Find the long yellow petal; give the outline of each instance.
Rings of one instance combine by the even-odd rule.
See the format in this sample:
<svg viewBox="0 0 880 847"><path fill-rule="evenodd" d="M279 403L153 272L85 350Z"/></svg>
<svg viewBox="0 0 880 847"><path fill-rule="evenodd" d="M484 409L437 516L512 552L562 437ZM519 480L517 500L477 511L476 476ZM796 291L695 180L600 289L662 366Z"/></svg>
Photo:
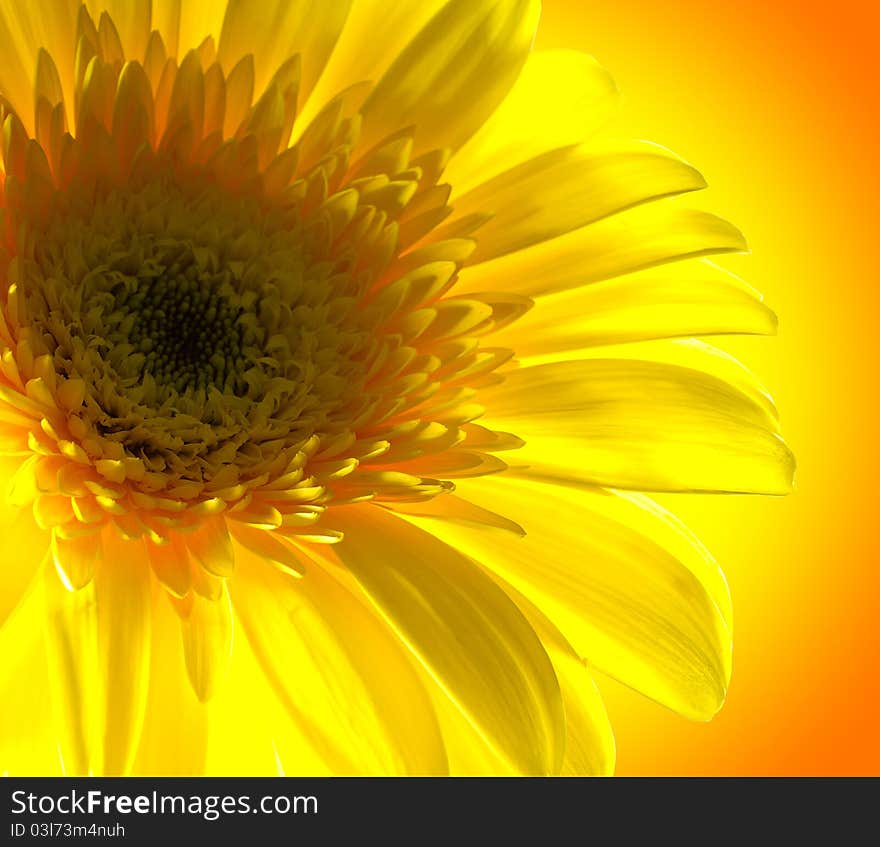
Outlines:
<svg viewBox="0 0 880 847"><path fill-rule="evenodd" d="M102 12L108 12L117 31L125 54L126 59L139 61L143 59L152 25L152 0L88 0L87 7L97 25ZM161 1L155 5L162 5Z"/></svg>
<svg viewBox="0 0 880 847"><path fill-rule="evenodd" d="M589 360L613 360L644 361L695 370L712 376L733 387L744 395L765 413L769 426L778 433L779 412L767 388L761 380L741 362L729 353L705 341L694 338L676 339L659 339L583 348L565 353L523 357L519 363L529 366L541 365L559 361Z"/></svg>
<svg viewBox="0 0 880 847"><path fill-rule="evenodd" d="M461 293L500 290L536 297L575 288L681 258L745 251L748 246L739 230L714 215L681 207L674 198L650 203L614 215L551 240L494 260L463 269L456 291Z"/></svg>
<svg viewBox="0 0 880 847"><path fill-rule="evenodd" d="M447 1L445 0L396 0L392 3L382 0L357 0L352 6L336 45L317 84L299 116L296 132L305 127L331 99L351 86L366 81L378 82L391 64L413 38ZM382 38L375 38L377 21L381 21Z"/></svg>
<svg viewBox="0 0 880 847"><path fill-rule="evenodd" d="M761 295L733 274L704 259L697 259L666 264L599 283L537 299L534 308L526 315L492 338L492 343L514 348L519 358L576 350L581 348L653 339L729 333L774 334L777 326L776 315L763 303Z"/></svg>
<svg viewBox="0 0 880 847"><path fill-rule="evenodd" d="M410 126L416 127L413 155L437 148L457 148L473 134L507 94L527 57L537 25L540 9L538 0L451 0L419 33L393 63L364 104L362 145L365 150L397 130Z"/></svg>
<svg viewBox="0 0 880 847"><path fill-rule="evenodd" d="M569 776L613 776L616 760L616 747L612 728L600 694L591 673L583 660L564 652L550 649L550 653L563 695L566 715L566 747L561 774Z"/></svg>
<svg viewBox="0 0 880 847"><path fill-rule="evenodd" d="M333 550L359 581L408 646L491 744L522 773L556 773L563 753L564 718L558 685L546 653L530 626L503 592L481 571L442 541L373 506L357 506L339 510L341 516L334 515L334 525L345 533L345 539Z"/></svg>
<svg viewBox="0 0 880 847"><path fill-rule="evenodd" d="M713 563L700 561L704 552L695 548L677 558L685 544L683 539L674 551L665 549L650 536L658 531L653 513L602 489L573 489L527 480L487 477L465 483L463 494L481 505L489 504L525 525L528 535L522 540L497 533L490 535L453 525L443 526L447 541L495 572L535 604L549 618L581 656L593 666L690 718L709 719L723 703L730 672L731 638L721 607L714 597L726 598L726 589ZM659 537L670 530L664 525Z"/></svg>
<svg viewBox="0 0 880 847"><path fill-rule="evenodd" d="M36 586L0 628L0 731L0 773L16 776L41 776L60 775L62 771L52 717L47 670L44 631L44 607L41 587Z"/></svg>
<svg viewBox="0 0 880 847"><path fill-rule="evenodd" d="M221 597L215 600L207 599L197 594L193 594L193 604L189 613L181 618L181 627L186 665L190 680L197 697L202 703L210 700L224 679L233 647L233 616L228 592L224 582Z"/></svg>
<svg viewBox="0 0 880 847"><path fill-rule="evenodd" d="M303 97L307 96L323 70L348 15L351 0L301 0L295 3L288 0L262 0L258 4L248 0L228 0L218 47L218 57L227 72L245 55L253 54L255 62L255 90L259 95L275 71L294 54L300 54L302 65L301 90Z"/></svg>
<svg viewBox="0 0 880 847"><path fill-rule="evenodd" d="M566 740L562 774L573 776L609 776L613 774L616 760L616 747L613 731L602 699L589 668L553 623L528 599L509 584L497 577L502 586L534 627L551 657L563 696L566 722Z"/></svg>
<svg viewBox="0 0 880 847"><path fill-rule="evenodd" d="M654 200L704 188L706 184L702 176L691 166L664 148L646 141L611 144L578 144L550 151L512 168L473 189L458 199L448 227L454 228L459 220L475 213L490 213L493 217L477 230L477 246L467 263L478 264L562 235L634 206Z"/></svg>
<svg viewBox="0 0 880 847"><path fill-rule="evenodd" d="M94 728L95 701L98 697L99 676L97 651L96 590L94 580L80 591L68 592L53 568L45 567L44 591L47 611L46 629L48 669L56 735L65 775L82 776L92 772L91 759L99 753Z"/></svg>
<svg viewBox="0 0 880 847"><path fill-rule="evenodd" d="M421 675L432 699L432 703L440 725L449 762L449 773L457 777L482 776L517 776L520 772L496 750L440 688L424 666L419 665Z"/></svg>
<svg viewBox="0 0 880 847"><path fill-rule="evenodd" d="M270 679L265 674L246 637L238 637L236 641L226 683L209 703L201 707L207 718L207 756L205 772L217 775L244 776L264 776L268 774L331 776L334 772L313 746L305 732L298 727L285 705L276 694ZM230 734L230 726L237 728Z"/></svg>
<svg viewBox="0 0 880 847"><path fill-rule="evenodd" d="M455 154L444 172L444 178L453 188L453 198L460 196L471 188L520 163L551 150L584 141L607 120L618 101L618 93L612 78L591 55L574 50L552 49L532 52L507 97L471 139Z"/></svg>
<svg viewBox="0 0 880 847"><path fill-rule="evenodd" d="M766 407L725 381L696 369L657 362L617 358L558 362L509 371L503 384L486 389L479 398L488 410L486 421L514 431L527 442L516 455L517 462L550 477L646 491L725 491L786 494L793 484L794 457L777 433L777 422Z"/></svg>
<svg viewBox="0 0 880 847"><path fill-rule="evenodd" d="M40 564L49 546L50 534L39 528L34 521L29 507L14 507L3 504L0 508L0 535L4 540L0 547L0 627L24 596L25 591L36 575ZM8 463L0 461L0 472L5 482L10 478L5 473Z"/></svg>
<svg viewBox="0 0 880 847"><path fill-rule="evenodd" d="M410 773L415 774L443 773L447 768L442 743L428 697L410 666L404 650L374 614L316 563L307 563L307 576L298 580L264 563L244 548L237 548L237 572L231 584L234 607L248 641L279 696L316 749L335 773L364 774Z"/></svg>
<svg viewBox="0 0 880 847"><path fill-rule="evenodd" d="M156 596L152 610L152 631L149 686L144 722L132 772L140 775L165 776L190 776L205 772L207 752L207 710L196 698L185 667L178 617L165 596Z"/></svg>
<svg viewBox="0 0 880 847"><path fill-rule="evenodd" d="M52 568L45 578L50 669L57 724L66 773L125 774L131 767L144 715L148 685L150 656L150 574L146 551L141 543L121 541L112 531L103 534L104 555L90 584L78 591L67 591Z"/></svg>
<svg viewBox="0 0 880 847"><path fill-rule="evenodd" d="M4 46L4 56L0 74L0 91L15 109L29 133L34 130L34 84L38 50L42 47L50 54L62 75L61 81L65 99L69 110L73 102L73 51L75 46L76 16L80 4L75 0L60 0L37 15L32 5L9 0L0 1L0 41Z"/></svg>

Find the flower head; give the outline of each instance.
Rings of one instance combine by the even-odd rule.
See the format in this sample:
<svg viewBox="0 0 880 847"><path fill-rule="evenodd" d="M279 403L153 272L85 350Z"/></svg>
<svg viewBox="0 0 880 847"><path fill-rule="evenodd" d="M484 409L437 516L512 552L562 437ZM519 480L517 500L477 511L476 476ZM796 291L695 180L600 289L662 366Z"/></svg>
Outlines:
<svg viewBox="0 0 880 847"><path fill-rule="evenodd" d="M4 723L32 714L34 729L0 764L10 769L59 767L68 773L189 772L228 767L217 755L255 714L266 719L264 747L284 769L387 773L483 770L609 772L614 741L590 674L602 670L689 717L708 719L722 704L729 678L730 612L726 584L709 554L681 525L638 491L786 491L793 468L767 395L737 362L691 336L774 330L775 318L750 287L702 257L745 247L734 227L668 199L705 185L693 167L657 145L590 140L615 99L615 86L591 58L566 51L530 52L539 10L534 0L373 3L71 3L2 6L0 37L14 48L0 70L3 135L0 246L0 447L7 488L4 520L23 540L3 569L3 656L10 675L33 666L34 681L4 701ZM227 678L243 679L256 666L261 678L245 692ZM32 706L48 686L52 716Z"/></svg>

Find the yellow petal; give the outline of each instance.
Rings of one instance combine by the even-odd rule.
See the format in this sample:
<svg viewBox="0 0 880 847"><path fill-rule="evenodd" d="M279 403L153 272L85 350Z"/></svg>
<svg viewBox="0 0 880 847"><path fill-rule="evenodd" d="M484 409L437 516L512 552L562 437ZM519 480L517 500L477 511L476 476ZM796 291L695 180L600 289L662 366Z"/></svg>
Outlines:
<svg viewBox="0 0 880 847"><path fill-rule="evenodd" d="M97 639L103 686L102 704L103 720L102 758L96 771L110 774L128 772L136 746L144 713L149 673L150 641L150 583L149 568L142 545L125 542L107 532L104 539L104 558L95 576L97 604Z"/></svg>
<svg viewBox="0 0 880 847"><path fill-rule="evenodd" d="M461 523L469 525L502 530L521 537L526 533L518 524L495 512L480 507L450 493L425 501L390 503L385 506L392 511L405 515L435 517L441 520Z"/></svg>
<svg viewBox="0 0 880 847"><path fill-rule="evenodd" d="M37 12L31 4L6 0L0 4L0 41L4 46L4 56L0 73L0 89L13 106L29 132L33 131L33 109L34 83L38 50L42 47L51 55L58 69L73 68L73 52L75 45L76 19L79 3L74 0L63 0ZM61 79L65 100L69 105L73 102L73 75L67 72Z"/></svg>
<svg viewBox="0 0 880 847"><path fill-rule="evenodd" d="M616 757L616 747L612 728L600 694L591 673L584 662L571 654L550 649L549 651L564 699L566 720L566 747L561 774L571 776L611 776L614 772Z"/></svg>
<svg viewBox="0 0 880 847"><path fill-rule="evenodd" d="M733 274L703 259L667 264L546 297L538 298L533 309L520 320L492 338L492 343L515 348L518 358L537 356L588 347L662 338L734 333L773 334L777 326L776 316L762 301L761 295Z"/></svg>
<svg viewBox="0 0 880 847"><path fill-rule="evenodd" d="M345 539L334 549L417 657L424 663L438 683L488 741L522 773L555 773L562 760L564 726L560 693L550 662L530 626L503 592L473 564L433 536L416 529L403 520L370 506L353 506L334 513L334 525L345 533Z"/></svg>
<svg viewBox="0 0 880 847"><path fill-rule="evenodd" d="M484 735L480 733L461 710L455 705L438 685L424 666L417 664L425 686L430 693L433 705L442 733L449 764L449 773L456 777L479 776L517 776L521 773L489 743Z"/></svg>
<svg viewBox="0 0 880 847"><path fill-rule="evenodd" d="M62 538L57 531L52 533L52 542L51 546L53 558L58 574L68 590L77 590L85 586L93 577L96 564L101 555L101 533L93 532L67 539Z"/></svg>
<svg viewBox="0 0 880 847"><path fill-rule="evenodd" d="M551 658L563 696L566 722L566 740L562 774L574 776L609 776L613 774L616 760L616 747L612 727L599 691L586 664L550 620L530 601L510 585L500 580L501 585L534 627Z"/></svg>
<svg viewBox="0 0 880 847"><path fill-rule="evenodd" d="M199 700L204 703L210 700L225 677L232 651L233 637L233 616L228 592L224 583L221 598L211 601L195 593L190 613L180 619L186 665L190 681Z"/></svg>
<svg viewBox="0 0 880 847"><path fill-rule="evenodd" d="M205 772L207 749L207 710L197 700L186 671L179 628L179 618L165 599L153 605L149 687L143 727L132 772L137 775L174 776L192 776Z"/></svg>
<svg viewBox="0 0 880 847"><path fill-rule="evenodd" d="M686 716L696 719L709 719L723 703L730 674L731 638L716 596L730 608L725 586L713 562L701 561L705 551L694 547L679 559L675 555L688 546L684 537L669 551L651 537L656 533L661 540L671 531L668 525L657 528L657 517L637 504L600 489L572 489L529 480L487 477L464 484L465 496L484 506L489 504L523 524L528 534L523 540L496 533L490 536L453 525L444 530L447 541L498 574L535 604L555 625L581 657L597 668Z"/></svg>
<svg viewBox="0 0 880 847"><path fill-rule="evenodd" d="M15 776L40 776L61 775L61 765L52 717L43 630L45 619L42 591L36 587L0 627L0 728L0 773Z"/></svg>
<svg viewBox="0 0 880 847"><path fill-rule="evenodd" d="M191 698L207 716L207 758L205 772L217 775L242 776L281 775L286 772L295 775L332 776L333 772L314 749L306 735L300 731L277 696L245 637L238 637L232 655L226 683L209 703L203 706L196 701L190 685L183 681ZM228 731L234 726L235 732Z"/></svg>
<svg viewBox="0 0 880 847"><path fill-rule="evenodd" d="M426 693L409 665L405 651L373 613L315 563L307 563L307 577L296 580L261 561L241 548L238 553L239 565L230 586L236 614L265 674L297 723L332 771L338 774L443 773L446 763L439 731Z"/></svg>
<svg viewBox="0 0 880 847"><path fill-rule="evenodd" d="M489 411L486 419L516 431L527 443L516 455L516 465L528 465L537 473L564 480L569 479L622 488L650 491L729 491L782 494L792 489L794 458L776 431L777 423L766 407L725 381L692 368L647 361L620 359L586 359L540 365L509 372L503 384L485 389L479 398Z"/></svg>
<svg viewBox="0 0 880 847"><path fill-rule="evenodd" d="M575 50L553 49L532 52L507 97L471 139L455 154L444 172L444 179L453 186L453 197L460 196L471 188L522 162L553 149L584 141L609 118L618 101L618 92L611 77L592 56Z"/></svg>
<svg viewBox="0 0 880 847"><path fill-rule="evenodd" d="M636 207L521 251L462 270L456 291L462 293L491 290L511 291L534 297L570 289L682 258L746 250L746 242L738 229L713 215L680 207L675 200L665 200Z"/></svg>
<svg viewBox="0 0 880 847"><path fill-rule="evenodd" d="M65 111L64 94L60 76L53 59L45 49L38 51L34 88L34 107L35 137L49 157L53 157L59 153L60 137L59 131L67 130L67 117Z"/></svg>
<svg viewBox="0 0 880 847"><path fill-rule="evenodd" d="M301 90L306 97L320 76L348 15L351 0L338 0L328 3L323 0L303 0L297 3L286 0L263 0L258 4L248 0L228 0L218 47L218 59L228 72L244 55L254 54L256 91L260 93L279 66L296 53L301 54L302 66Z"/></svg>
<svg viewBox="0 0 880 847"><path fill-rule="evenodd" d="M126 58L139 61L143 59L151 27L151 0L88 0L87 6L94 20L99 21L102 12L108 12L117 31Z"/></svg>
<svg viewBox="0 0 880 847"><path fill-rule="evenodd" d="M154 4L153 10L154 28L158 28L157 19L160 15L165 16L166 25L160 30L165 40L169 55L184 56L189 49L197 49L206 37L211 37L216 45L220 36L227 4L213 0L166 0ZM179 33L179 39L175 44L176 29ZM179 22L178 27L173 26L175 19Z"/></svg>
<svg viewBox="0 0 880 847"><path fill-rule="evenodd" d="M145 710L150 655L150 575L144 544L123 541L110 531L103 536L104 556L90 584L79 591L67 592L52 569L45 577L51 682L61 751L66 773L123 774L130 770Z"/></svg>
<svg viewBox="0 0 880 847"><path fill-rule="evenodd" d="M140 146L151 142L154 134L154 103L149 81L141 64L129 62L124 66L120 75L114 104L113 123L114 138L123 161L130 161Z"/></svg>
<svg viewBox="0 0 880 847"><path fill-rule="evenodd" d="M203 521L198 530L186 536L186 543L192 555L209 573L222 577L231 576L234 570L235 562L235 557L229 532L224 518L218 517Z"/></svg>
<svg viewBox="0 0 880 847"><path fill-rule="evenodd" d="M694 168L664 148L647 142L631 142L611 145L580 144L553 150L514 167L478 186L459 198L455 204L455 214L445 226L454 229L458 220L479 212L492 214L492 218L477 230L477 247L467 263L478 264L562 235L638 204L706 187L705 181Z"/></svg>
<svg viewBox="0 0 880 847"><path fill-rule="evenodd" d="M678 339L665 339L626 343L576 350L565 354L565 361L588 359L608 359L646 361L696 370L712 376L732 386L765 412L769 426L776 432L780 431L778 426L779 414L774 402L765 385L742 363L729 353L702 340L691 338ZM545 356L524 357L522 362L530 366L558 361L562 357L556 353Z"/></svg>
<svg viewBox="0 0 880 847"><path fill-rule="evenodd" d="M160 34L165 55L176 56L179 48L181 23L181 0L163 0L154 3L151 16L151 28ZM190 2L186 4L191 13L202 13L201 25L203 38L205 34L211 33L211 29L205 17L212 7L221 16L223 9L217 11L221 4ZM151 34L144 52L146 56L159 45L152 43L156 40ZM183 52L190 47L195 47L198 42L185 44ZM216 32L219 33L219 21L216 26ZM207 9L198 7L207 5ZM163 55L162 64L166 59Z"/></svg>
<svg viewBox="0 0 880 847"><path fill-rule="evenodd" d="M51 536L36 525L29 508L17 508L3 504L0 508L0 535L4 540L0 547L0 627L23 597L25 591L34 578L49 546ZM0 468L5 469L10 464L5 460L0 460ZM0 479L8 480L4 472Z"/></svg>
<svg viewBox="0 0 880 847"><path fill-rule="evenodd" d="M517 76L528 54L538 21L540 5L536 0L453 0L438 12L395 60L364 104L362 149L369 148L397 130L410 126L416 126L414 156L435 148L457 148L475 132L506 95Z"/></svg>
<svg viewBox="0 0 880 847"><path fill-rule="evenodd" d="M235 539L239 544L266 560L278 566L292 576L304 576L304 565L299 555L287 544L281 539L273 536L270 532L258 529L233 521L230 530Z"/></svg>
<svg viewBox="0 0 880 847"><path fill-rule="evenodd" d="M173 536L167 544L155 544L150 541L145 542L150 564L154 574L163 587L173 595L179 598L184 597L190 590L192 586L192 574L189 557L183 541L177 536Z"/></svg>
<svg viewBox="0 0 880 847"><path fill-rule="evenodd" d="M326 103L350 86L365 81L378 81L401 51L444 4L447 0L397 0L393 4L383 0L359 0L353 3L336 45L314 90L298 120L298 130L307 126ZM382 38L375 37L377 21L382 21Z"/></svg>

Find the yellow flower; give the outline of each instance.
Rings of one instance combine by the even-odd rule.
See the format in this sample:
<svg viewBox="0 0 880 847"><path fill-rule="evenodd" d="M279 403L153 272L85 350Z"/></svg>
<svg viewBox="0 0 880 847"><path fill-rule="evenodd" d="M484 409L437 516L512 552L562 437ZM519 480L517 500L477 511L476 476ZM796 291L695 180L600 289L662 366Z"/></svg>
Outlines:
<svg viewBox="0 0 880 847"><path fill-rule="evenodd" d="M600 143L593 134L615 103L615 86L590 57L569 51L531 51L540 8L536 0L179 2L112 0L4 3L0 9L3 186L0 255L0 467L5 481L0 606L2 768L11 773L174 773L283 771L317 773L610 773L614 741L592 674L605 672L691 719L709 719L724 701L730 673L730 600L723 576L706 549L642 491L787 492L794 468L767 394L740 364L693 335L774 332L775 318L754 290L704 257L746 248L736 228L669 198L705 186L694 167L652 143Z"/></svg>

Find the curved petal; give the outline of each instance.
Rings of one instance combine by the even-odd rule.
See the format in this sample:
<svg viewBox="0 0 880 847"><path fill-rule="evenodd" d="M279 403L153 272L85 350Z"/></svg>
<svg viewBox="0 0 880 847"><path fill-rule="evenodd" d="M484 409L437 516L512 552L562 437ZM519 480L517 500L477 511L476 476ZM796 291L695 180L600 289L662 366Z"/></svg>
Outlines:
<svg viewBox="0 0 880 847"><path fill-rule="evenodd" d="M675 200L662 200L633 208L519 252L463 269L455 291L463 293L500 290L536 297L567 290L683 258L744 251L748 248L744 238L736 227L713 215L681 207Z"/></svg>
<svg viewBox="0 0 880 847"><path fill-rule="evenodd" d="M0 509L0 535L3 539L0 549L0 627L22 599L27 588L33 580L49 546L50 534L37 526L28 507L17 507L2 505ZM6 483L5 474L0 481Z"/></svg>
<svg viewBox="0 0 880 847"><path fill-rule="evenodd" d="M62 86L68 107L73 101L73 66L77 11L80 4L77 0L61 0L38 12L32 5L7 0L0 3L0 41L4 46L4 55L0 71L0 92L13 106L29 133L34 130L34 86L38 52L41 47L47 50L62 73Z"/></svg>
<svg viewBox="0 0 880 847"><path fill-rule="evenodd" d="M292 578L240 548L236 551L237 573L231 584L234 607L250 645L276 692L332 771L338 774L438 773L446 770L445 754L430 704L401 647L371 611L314 562L303 579Z"/></svg>
<svg viewBox="0 0 880 847"><path fill-rule="evenodd" d="M397 130L410 126L416 126L413 156L437 148L457 148L475 132L506 95L526 60L538 22L540 3L535 0L451 0L427 24L397 58L373 90L363 107L362 149L369 148Z"/></svg>
<svg viewBox="0 0 880 847"><path fill-rule="evenodd" d="M151 588L149 564L143 543L123 541L110 530L103 537L103 558L96 568L94 579L82 590L69 592L51 568L45 578L50 671L57 727L66 774L124 774L129 771L138 742L146 704L149 677Z"/></svg>
<svg viewBox="0 0 880 847"><path fill-rule="evenodd" d="M426 687L430 693L441 730L448 758L450 775L457 777L488 776L520 776L520 771L494 748L458 707L437 684L425 667L418 665Z"/></svg>
<svg viewBox="0 0 880 847"><path fill-rule="evenodd" d="M356 84L366 81L377 82L413 38L448 0L395 0L394 4L383 0L357 0L352 6L336 45L316 86L297 119L297 130L305 128L324 106L341 92ZM381 21L382 38L375 37L377 21Z"/></svg>
<svg viewBox="0 0 880 847"><path fill-rule="evenodd" d="M275 71L294 54L300 54L302 71L301 84L302 95L307 96L322 72L345 22L352 0L301 0L294 2L287 0L262 0L258 4L248 0L228 0L218 46L218 59L228 73L240 59L249 54L254 55L255 69L255 92L259 95Z"/></svg>
<svg viewBox="0 0 880 847"><path fill-rule="evenodd" d="M451 184L454 197L520 163L551 150L584 141L606 121L618 102L618 92L611 77L592 56L575 50L552 49L533 51L529 56L521 73L505 99L478 131L453 157L444 172L444 180Z"/></svg>
<svg viewBox="0 0 880 847"><path fill-rule="evenodd" d="M498 581L534 627L546 648L551 659L563 694L566 722L566 742L561 775L576 776L613 776L616 759L616 746L613 731L602 699L589 668L553 623L530 601L508 583L496 575Z"/></svg>
<svg viewBox="0 0 880 847"><path fill-rule="evenodd" d="M246 637L238 637L236 641L229 667L227 682L207 706L201 707L207 715L208 745L205 773L235 776L300 775L333 776L333 771L296 724L285 705L279 699L250 646ZM242 633L241 620L236 620L236 628ZM232 726L236 728L232 734L228 729Z"/></svg>
<svg viewBox="0 0 880 847"><path fill-rule="evenodd" d="M223 582L220 597L216 599L207 599L194 592L191 607L181 618L181 629L186 667L190 681L197 697L203 703L211 699L225 677L233 647L233 615L227 587Z"/></svg>
<svg viewBox="0 0 880 847"><path fill-rule="evenodd" d="M489 411L487 420L513 430L527 442L515 457L538 474L620 488L650 491L726 491L783 494L792 488L795 459L778 434L776 421L764 406L729 383L696 369L658 362L622 359L586 359L532 366L507 373L504 383L486 389L479 398Z"/></svg>
<svg viewBox="0 0 880 847"><path fill-rule="evenodd" d="M153 605L149 687L144 722L132 772L143 776L191 776L204 773L207 754L207 710L196 698L185 668L178 617L164 597L159 597Z"/></svg>
<svg viewBox="0 0 880 847"><path fill-rule="evenodd" d="M583 660L566 652L550 650L551 656L564 698L566 719L566 746L561 775L574 776L613 776L616 760L616 746L613 731L602 699L591 673Z"/></svg>
<svg viewBox="0 0 880 847"><path fill-rule="evenodd" d="M382 504L386 508L399 514L433 517L437 517L445 521L459 522L468 525L475 525L486 529L490 528L512 533L521 537L526 533L519 525L503 516L489 510L481 508L453 494L444 494L443 496L421 501L392 503Z"/></svg>
<svg viewBox="0 0 880 847"><path fill-rule="evenodd" d="M639 342L630 342L572 351L564 356L564 361L595 360L609 360L644 361L691 369L710 375L728 384L743 394L764 413L772 430L778 432L779 412L765 385L741 362L729 353L702 340L693 338L661 339ZM546 356L524 357L520 364L532 366L560 361L563 357L552 354Z"/></svg>
<svg viewBox="0 0 880 847"><path fill-rule="evenodd" d="M694 168L665 148L647 141L610 144L578 144L550 151L505 171L461 196L455 204L455 213L438 233L440 238L448 227L452 232L460 220L479 213L493 216L476 232L477 247L466 263L475 265L563 235L626 209L654 200L704 188L705 180Z"/></svg>
<svg viewBox="0 0 880 847"><path fill-rule="evenodd" d="M714 562L704 560L703 548L689 547L684 537L670 551L658 544L671 530L667 524L657 528L657 517L634 503L602 489L571 489L530 480L484 478L463 484L463 495L483 506L490 505L524 525L528 534L523 540L497 533L490 535L452 525L443 528L447 541L502 577L538 607L548 617L580 655L593 666L688 717L708 720L723 704L730 673L731 637L722 609L729 609L726 588Z"/></svg>
<svg viewBox="0 0 880 847"><path fill-rule="evenodd" d="M151 17L152 11L152 0L88 0L87 7L95 22L98 23L102 12L106 11L110 16L117 31L126 59L139 61L143 58L152 25Z"/></svg>
<svg viewBox="0 0 880 847"><path fill-rule="evenodd" d="M164 0L153 4L153 28L159 30L165 43L169 56L176 56L179 62L189 50L197 49L206 37L212 38L215 45L219 44L227 3L210 0ZM227 74L230 68L225 68Z"/></svg>
<svg viewBox="0 0 880 847"><path fill-rule="evenodd" d="M773 334L777 327L776 315L763 303L760 294L733 274L704 259L669 263L602 282L536 299L533 310L491 338L493 343L514 348L519 358L538 356L596 346L664 338L730 333Z"/></svg>
<svg viewBox="0 0 880 847"><path fill-rule="evenodd" d="M38 776L61 775L61 768L51 711L44 635L44 613L42 592L37 584L0 629L0 727L0 774L18 776Z"/></svg>
<svg viewBox="0 0 880 847"><path fill-rule="evenodd" d="M334 511L334 525L345 533L344 539L333 551L354 575L399 634L440 685L489 742L522 773L552 773L558 770L563 752L564 722L560 692L549 659L531 627L504 593L484 573L447 545L396 517L373 506L351 506Z"/></svg>

